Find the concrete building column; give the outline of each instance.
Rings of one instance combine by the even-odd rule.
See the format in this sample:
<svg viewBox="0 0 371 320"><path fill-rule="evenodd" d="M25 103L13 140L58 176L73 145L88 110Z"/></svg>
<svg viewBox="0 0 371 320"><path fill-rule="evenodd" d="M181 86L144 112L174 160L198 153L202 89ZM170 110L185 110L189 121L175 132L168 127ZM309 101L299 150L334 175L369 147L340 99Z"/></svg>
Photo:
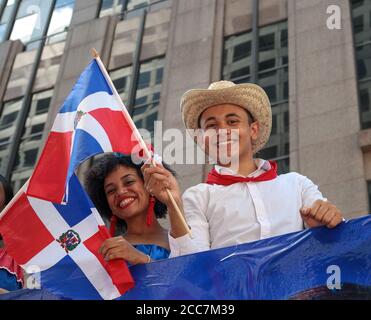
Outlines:
<svg viewBox="0 0 371 320"><path fill-rule="evenodd" d="M356 71L349 1L343 0L335 2L341 8L341 30L329 30L326 23L329 16L326 10L334 2L329 0L318 1L296 0L288 0L289 64L290 161L291 171L297 171L309 177L318 185L325 196L342 210L348 218L368 213L368 203L367 188L364 172L363 156L358 140L358 135L360 130Z"/></svg>

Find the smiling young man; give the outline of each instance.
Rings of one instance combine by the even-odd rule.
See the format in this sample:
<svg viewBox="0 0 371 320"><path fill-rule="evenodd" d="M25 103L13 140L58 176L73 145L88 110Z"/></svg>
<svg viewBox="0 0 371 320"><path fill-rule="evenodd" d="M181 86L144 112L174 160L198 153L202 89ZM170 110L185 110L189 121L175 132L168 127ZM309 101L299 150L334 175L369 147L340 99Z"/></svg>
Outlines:
<svg viewBox="0 0 371 320"><path fill-rule="evenodd" d="M244 243L302 230L304 226L313 227L323 225L332 228L339 224L343 219L340 211L324 197L313 182L304 176L294 172L277 176L277 163L254 157L263 147L269 139L272 122L271 107L268 97L262 88L254 84L237 84L227 81L219 81L210 85L208 89L196 89L185 92L181 100L181 109L183 120L187 129L201 129L204 136L204 149L207 154L216 160L217 164L209 174L206 183L201 183L186 190L182 198L185 218L191 228L193 239L181 228L172 227L169 234L171 256L175 256ZM143 171L147 189L155 195L165 187L176 193L177 187L172 180L171 184L165 179L168 174L163 168L153 168L145 167ZM176 222L172 220L172 226L177 226Z"/></svg>

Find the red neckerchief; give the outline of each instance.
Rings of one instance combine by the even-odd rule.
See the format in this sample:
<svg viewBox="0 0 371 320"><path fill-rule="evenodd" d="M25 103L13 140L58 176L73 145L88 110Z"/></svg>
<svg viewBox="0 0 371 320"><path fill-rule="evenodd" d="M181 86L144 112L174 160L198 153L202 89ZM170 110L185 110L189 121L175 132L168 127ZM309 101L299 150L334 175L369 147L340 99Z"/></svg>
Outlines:
<svg viewBox="0 0 371 320"><path fill-rule="evenodd" d="M227 186L231 185L235 183L246 182L259 182L272 180L277 177L277 163L273 161L269 161L271 168L267 171L256 177L241 177L229 175L223 175L218 173L215 168L210 171L208 175L206 183L209 184L215 184L220 185Z"/></svg>

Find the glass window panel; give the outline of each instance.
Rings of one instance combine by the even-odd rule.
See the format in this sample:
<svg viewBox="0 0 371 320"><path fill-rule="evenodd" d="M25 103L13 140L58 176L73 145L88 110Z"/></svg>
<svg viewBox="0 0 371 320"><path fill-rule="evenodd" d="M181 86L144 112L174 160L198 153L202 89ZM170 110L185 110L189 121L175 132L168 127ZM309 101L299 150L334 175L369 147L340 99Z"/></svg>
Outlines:
<svg viewBox="0 0 371 320"><path fill-rule="evenodd" d="M234 49L233 56L233 62L238 61L242 59L251 55L251 42L249 41L237 45Z"/></svg>
<svg viewBox="0 0 371 320"><path fill-rule="evenodd" d="M59 70L64 50L65 42L60 42L46 45L43 50L42 56L37 73L36 80L33 89L34 92L44 90L53 87L56 83Z"/></svg>
<svg viewBox="0 0 371 320"><path fill-rule="evenodd" d="M40 134L42 134L44 129L45 124L43 123L39 124L37 124L32 126L30 131L31 135Z"/></svg>
<svg viewBox="0 0 371 320"><path fill-rule="evenodd" d="M35 114L40 114L48 112L48 110L50 105L51 99L51 97L47 97L45 98L41 98L41 99L37 101L36 106L36 110Z"/></svg>
<svg viewBox="0 0 371 320"><path fill-rule="evenodd" d="M354 31L355 33L359 33L363 31L364 30L363 15L356 17L353 18L353 23Z"/></svg>
<svg viewBox="0 0 371 320"><path fill-rule="evenodd" d="M156 56L160 56L165 54L166 52L169 33L169 29L171 10L172 9L166 8L153 12L149 12L146 18L144 34L143 33L142 47L140 59L142 61L150 59Z"/></svg>
<svg viewBox="0 0 371 320"><path fill-rule="evenodd" d="M147 101L147 96L142 97L138 98L135 100L135 105L137 106L145 104Z"/></svg>
<svg viewBox="0 0 371 320"><path fill-rule="evenodd" d="M361 44L371 40L371 1L355 1L351 1L352 15L353 24L354 38L355 44Z"/></svg>
<svg viewBox="0 0 371 320"><path fill-rule="evenodd" d="M153 101L159 101L160 99L160 92L155 92L153 95Z"/></svg>
<svg viewBox="0 0 371 320"><path fill-rule="evenodd" d="M224 43L224 48L223 79L228 79L234 81L241 77L245 77L249 76L250 72L251 60L251 32L250 32L235 36L231 36L226 39Z"/></svg>
<svg viewBox="0 0 371 320"><path fill-rule="evenodd" d="M16 1L12 0L11 1L7 1L6 7L4 9L3 13L1 17L0 23L6 23L8 22L10 18L13 13L14 8L15 10L14 2Z"/></svg>
<svg viewBox="0 0 371 320"><path fill-rule="evenodd" d="M26 182L32 174L33 170L33 168L29 168L29 169L18 172L14 172L12 175L11 180L11 182L14 192L17 192Z"/></svg>
<svg viewBox="0 0 371 320"><path fill-rule="evenodd" d="M269 97L272 104L281 101L288 99L288 68L286 67L275 70L267 72L263 72L259 73L259 79L258 81L259 85L263 87L267 93L268 97Z"/></svg>
<svg viewBox="0 0 371 320"><path fill-rule="evenodd" d="M126 103L128 96L130 84L131 75L132 71L132 66L128 66L130 67L126 67L112 71L110 72L110 76L114 84L124 103Z"/></svg>
<svg viewBox="0 0 371 320"><path fill-rule="evenodd" d="M2 175L6 175L6 168L10 152L10 142L3 142L5 143L0 143L0 171Z"/></svg>
<svg viewBox="0 0 371 320"><path fill-rule="evenodd" d="M133 120L140 123L141 127L146 129L153 133L154 123L157 119L157 116L159 103L161 88L162 71L164 67L164 58L158 58L141 64L140 69L140 73L138 81L138 88L137 88L135 104L133 111Z"/></svg>
<svg viewBox="0 0 371 320"><path fill-rule="evenodd" d="M1 24L0 27L0 42L4 41L6 39L4 39L6 31L7 25L5 24Z"/></svg>
<svg viewBox="0 0 371 320"><path fill-rule="evenodd" d="M156 75L156 82L154 83L159 84L163 83L162 82L163 74L163 68L159 68L158 70L157 68Z"/></svg>
<svg viewBox="0 0 371 320"><path fill-rule="evenodd" d="M149 86L150 82L151 74L151 72L147 71L149 72L146 72L140 73L138 83L138 89L141 89Z"/></svg>
<svg viewBox="0 0 371 320"><path fill-rule="evenodd" d="M361 112L366 112L370 110L370 93L368 89L363 88L363 89L360 90L360 108Z"/></svg>
<svg viewBox="0 0 371 320"><path fill-rule="evenodd" d="M68 27L71 21L72 15L73 13L74 1L67 1L63 0L65 1L57 1L56 6L53 12L50 24L48 30L47 34L48 36L59 33L65 31ZM64 37L65 39L66 34L65 32Z"/></svg>
<svg viewBox="0 0 371 320"><path fill-rule="evenodd" d="M250 78L251 77L239 77L241 78L232 79L232 81L236 84L246 83L251 81Z"/></svg>
<svg viewBox="0 0 371 320"><path fill-rule="evenodd" d="M250 68L251 67L247 66L231 72L230 76L231 80L242 77L245 77L250 75Z"/></svg>
<svg viewBox="0 0 371 320"><path fill-rule="evenodd" d="M273 33L270 34L262 36L259 37L259 51L263 51L274 50L275 48L275 34Z"/></svg>
<svg viewBox="0 0 371 320"><path fill-rule="evenodd" d="M117 23L114 37L111 56L109 65L109 69L112 70L128 65L132 63L132 59L133 53L136 47L137 36L139 28L139 18L132 18L132 19L121 21Z"/></svg>
<svg viewBox="0 0 371 320"><path fill-rule="evenodd" d="M14 135L17 123L18 115L22 105L22 99L18 99L10 101L4 103L2 113L0 119L0 152L1 171L4 175L8 161L9 153L9 149L12 139Z"/></svg>
<svg viewBox="0 0 371 320"><path fill-rule="evenodd" d="M148 6L149 2L149 0L128 0L127 9L129 11L134 10Z"/></svg>
<svg viewBox="0 0 371 320"><path fill-rule="evenodd" d="M371 128L370 98L371 92L371 13L371 1L351 0L350 2L351 6L353 26L355 50L357 69L359 96L359 109L362 129Z"/></svg>
<svg viewBox="0 0 371 320"><path fill-rule="evenodd" d="M288 54L287 31L287 22L282 22L277 24L261 28L259 32L261 35L259 39L259 71L265 70L269 68L279 67L288 63Z"/></svg>
<svg viewBox="0 0 371 320"><path fill-rule="evenodd" d="M289 169L290 161L289 157L287 157L285 158L276 160L277 164L277 173L280 174L284 174L289 172Z"/></svg>
<svg viewBox="0 0 371 320"><path fill-rule="evenodd" d="M272 130L271 135L268 142L264 148L256 155L265 159L275 160L284 157L288 157L289 153L289 122L288 103L272 106Z"/></svg>
<svg viewBox="0 0 371 320"><path fill-rule="evenodd" d="M12 40L20 39L25 44L33 40L41 38L44 29L46 24L52 0L25 0L22 1L18 10L16 20L14 24L10 38Z"/></svg>
<svg viewBox="0 0 371 320"><path fill-rule="evenodd" d="M267 159L272 159L278 157L278 150L277 146L272 146L270 147L266 147L258 153L260 158Z"/></svg>
<svg viewBox="0 0 371 320"><path fill-rule="evenodd" d="M266 60L259 63L258 69L259 71L263 71L265 70L274 68L276 64L276 62L275 58L267 60Z"/></svg>
<svg viewBox="0 0 371 320"><path fill-rule="evenodd" d="M371 99L371 80L367 81L363 81L359 83L360 97L360 111L361 123L362 129L371 128L371 107L370 103Z"/></svg>
<svg viewBox="0 0 371 320"><path fill-rule="evenodd" d="M102 0L101 3L101 7L99 15L99 17L104 17L102 16L117 14L121 12L122 10L122 0Z"/></svg>
<svg viewBox="0 0 371 320"><path fill-rule="evenodd" d="M281 47L288 47L288 31L286 27L285 29L281 30Z"/></svg>
<svg viewBox="0 0 371 320"><path fill-rule="evenodd" d="M16 125L16 120L22 105L22 99L16 99L18 100L11 101L4 103L3 110L0 120L0 129L2 130L9 127L9 126L13 126ZM3 138L1 135L2 132L0 130L0 136L1 140Z"/></svg>
<svg viewBox="0 0 371 320"><path fill-rule="evenodd" d="M42 92L33 94L30 110L28 115L18 151L17 158L18 159L15 165L14 170L18 172L31 168L35 165L37 155L41 144L42 132L47 118L47 114L52 96L54 90L48 90Z"/></svg>
<svg viewBox="0 0 371 320"><path fill-rule="evenodd" d="M359 80L360 80L371 77L371 44L367 44L369 45L364 45L360 46L356 49L357 65L358 76Z"/></svg>

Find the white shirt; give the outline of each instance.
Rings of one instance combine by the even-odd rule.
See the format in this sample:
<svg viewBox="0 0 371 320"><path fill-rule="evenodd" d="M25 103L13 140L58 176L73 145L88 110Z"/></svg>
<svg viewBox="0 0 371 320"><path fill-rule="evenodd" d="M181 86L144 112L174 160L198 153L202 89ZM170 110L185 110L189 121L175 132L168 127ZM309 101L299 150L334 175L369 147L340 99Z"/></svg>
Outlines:
<svg viewBox="0 0 371 320"><path fill-rule="evenodd" d="M202 183L187 189L183 195L183 202L185 218L191 229L193 240L188 234L175 239L169 233L169 240L171 252L171 257L240 244L302 230L303 222L299 211L303 206L310 207L318 199L325 200L316 185L305 176L293 172L287 174L283 174L272 180L260 182L235 183L229 186L213 185ZM255 177L270 169L270 162L260 159L256 159L257 170L248 176ZM239 176L227 168L214 166L218 173Z"/></svg>

